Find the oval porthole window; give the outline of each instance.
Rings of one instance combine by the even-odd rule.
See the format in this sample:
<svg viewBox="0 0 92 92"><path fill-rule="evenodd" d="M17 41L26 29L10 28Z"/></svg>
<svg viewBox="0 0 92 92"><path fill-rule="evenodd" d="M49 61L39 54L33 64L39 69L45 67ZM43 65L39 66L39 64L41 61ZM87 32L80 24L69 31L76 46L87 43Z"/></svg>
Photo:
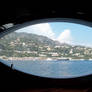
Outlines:
<svg viewBox="0 0 92 92"><path fill-rule="evenodd" d="M16 70L29 74L42 77L53 78L74 78L87 75L92 74L92 26L91 28L92 25L87 22L73 19L42 19L44 20L39 20L17 25L9 29L8 29L0 34L0 62L1 62Z"/></svg>

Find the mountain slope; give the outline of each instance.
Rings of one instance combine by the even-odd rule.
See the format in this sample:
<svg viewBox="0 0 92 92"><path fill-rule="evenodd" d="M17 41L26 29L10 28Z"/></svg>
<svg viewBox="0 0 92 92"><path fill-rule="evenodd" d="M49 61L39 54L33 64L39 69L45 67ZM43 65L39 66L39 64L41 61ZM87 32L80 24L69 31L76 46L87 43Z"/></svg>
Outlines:
<svg viewBox="0 0 92 92"><path fill-rule="evenodd" d="M22 33L14 32L12 33L7 35L0 39L0 56L13 57L66 57L79 59L83 58L82 59L86 58L84 59L88 59L92 58L92 48L90 48L83 46L74 46L64 43L62 44L57 41L55 41L47 37L39 35L34 34Z"/></svg>

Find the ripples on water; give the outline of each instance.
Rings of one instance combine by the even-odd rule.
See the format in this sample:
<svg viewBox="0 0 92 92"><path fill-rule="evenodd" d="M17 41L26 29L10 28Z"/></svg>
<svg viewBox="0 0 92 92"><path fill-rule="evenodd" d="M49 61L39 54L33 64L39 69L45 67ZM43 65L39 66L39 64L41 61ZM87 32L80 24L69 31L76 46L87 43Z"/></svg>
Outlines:
<svg viewBox="0 0 92 92"><path fill-rule="evenodd" d="M92 61L86 61L88 60L82 61L2 61L2 60L0 61L9 66L11 66L11 64L12 62L14 66L13 67L14 69L30 74L44 77L57 78L64 78L77 77L85 75L92 74Z"/></svg>

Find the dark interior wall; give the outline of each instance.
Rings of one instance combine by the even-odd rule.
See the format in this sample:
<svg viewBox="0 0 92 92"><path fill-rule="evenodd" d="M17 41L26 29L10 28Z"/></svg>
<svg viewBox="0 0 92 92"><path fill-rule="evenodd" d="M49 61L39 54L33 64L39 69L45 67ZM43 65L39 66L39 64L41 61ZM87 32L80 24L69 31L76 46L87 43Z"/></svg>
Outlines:
<svg viewBox="0 0 92 92"><path fill-rule="evenodd" d="M54 88L52 87L61 88L59 87L68 88L80 88L91 87L92 81L92 76L85 78L69 79L63 80L62 78L61 80L55 79L49 79L37 77L30 75L30 76L25 74L11 69L4 65L0 63L0 82L2 85L1 84L0 88L11 89L18 89L25 88L23 89L29 88L33 88L31 89L36 88L41 89L42 87L45 88ZM38 19L51 18L72 18L79 19L92 22L92 18L91 9L89 8L81 8L77 7L73 8L74 7L68 8L70 7L66 8L60 8L58 9L54 8L50 9L52 8L47 9L33 8L11 8L5 7L7 8L0 9L0 26L2 26L4 24L10 23L14 23L16 26L16 24L20 24L24 22L30 21Z"/></svg>
<svg viewBox="0 0 92 92"><path fill-rule="evenodd" d="M70 9L70 7L54 8L43 8L45 9L41 8L14 8L10 7L12 8L5 7L5 8L2 9L1 7L0 12L0 25L5 24L11 22L17 23L21 23L27 21L36 20L36 19L51 18L62 17L71 18L84 19L82 20L92 21L92 17L91 8L83 7L82 8L76 7L71 7Z"/></svg>

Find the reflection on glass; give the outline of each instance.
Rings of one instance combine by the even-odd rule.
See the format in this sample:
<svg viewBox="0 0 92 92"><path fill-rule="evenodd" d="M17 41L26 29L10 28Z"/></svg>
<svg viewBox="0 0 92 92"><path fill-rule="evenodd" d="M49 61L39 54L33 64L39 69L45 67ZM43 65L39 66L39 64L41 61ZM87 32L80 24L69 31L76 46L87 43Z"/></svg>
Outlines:
<svg viewBox="0 0 92 92"><path fill-rule="evenodd" d="M13 32L8 34L1 38L0 39L0 56L1 62L2 62L10 66L12 64L14 68L24 72L27 73L39 76L57 78L64 78L76 76L80 76L92 73L91 70L92 70L91 65L92 67L92 35L92 28L84 25L66 22L50 22L46 23L37 24L29 26L19 29Z"/></svg>

